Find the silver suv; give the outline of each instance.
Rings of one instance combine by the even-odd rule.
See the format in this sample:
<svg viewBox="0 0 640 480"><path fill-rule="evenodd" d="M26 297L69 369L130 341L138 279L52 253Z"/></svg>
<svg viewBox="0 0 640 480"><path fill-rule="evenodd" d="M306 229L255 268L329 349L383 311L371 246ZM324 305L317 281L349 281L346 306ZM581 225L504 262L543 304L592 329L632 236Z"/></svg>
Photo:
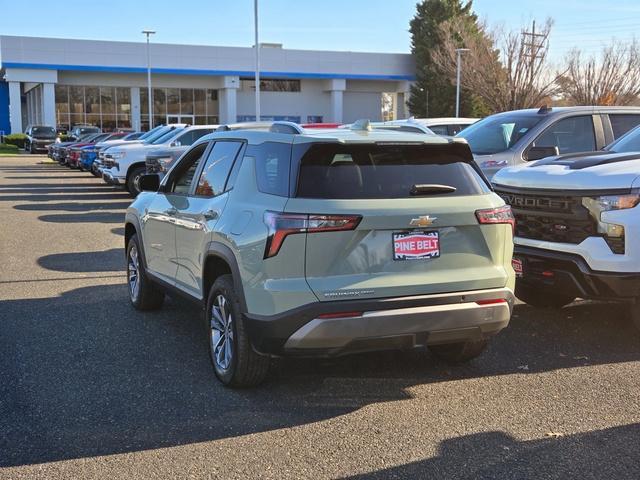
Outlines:
<svg viewBox="0 0 640 480"><path fill-rule="evenodd" d="M499 113L485 118L463 130L457 136L467 139L476 160L488 178L492 178L499 169L509 166L517 166L527 162L555 155L599 150L636 126L640 124L640 107L577 106L518 110Z"/></svg>
<svg viewBox="0 0 640 480"><path fill-rule="evenodd" d="M142 176L140 183L143 191L126 211L125 237L129 291L133 307L143 310L161 307L166 292L176 292L204 306L211 357L216 376L226 385L243 386L258 384L265 378L272 355L335 355L372 350L430 347L435 354L457 363L481 354L489 338L508 325L512 309L515 275L511 265L513 220L510 208L493 191L472 158L468 145L463 140L392 131L374 130L359 121L361 129L313 131L275 123L269 131L225 129L200 139L175 162L161 182L156 174Z"/></svg>

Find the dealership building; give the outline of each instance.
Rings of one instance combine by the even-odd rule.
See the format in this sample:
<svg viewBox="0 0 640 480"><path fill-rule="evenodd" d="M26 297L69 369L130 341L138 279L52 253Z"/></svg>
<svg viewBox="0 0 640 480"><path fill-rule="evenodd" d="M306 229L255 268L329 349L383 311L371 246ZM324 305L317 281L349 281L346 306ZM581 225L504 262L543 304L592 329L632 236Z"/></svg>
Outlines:
<svg viewBox="0 0 640 480"><path fill-rule="evenodd" d="M92 124L107 130L122 128L147 129L149 125L147 78L147 52L145 43L98 41L9 36L0 36L0 132L23 132L29 124L55 125L63 128L78 124ZM284 49L280 44L261 44L261 119L266 120L287 120L297 122L351 122L360 118L375 120L385 118L406 116L406 101L410 84L414 77L414 65L411 55L401 54L297 50ZM153 125L168 123L221 124L255 120L255 50L251 47L197 46L150 43L149 54L151 69Z"/></svg>

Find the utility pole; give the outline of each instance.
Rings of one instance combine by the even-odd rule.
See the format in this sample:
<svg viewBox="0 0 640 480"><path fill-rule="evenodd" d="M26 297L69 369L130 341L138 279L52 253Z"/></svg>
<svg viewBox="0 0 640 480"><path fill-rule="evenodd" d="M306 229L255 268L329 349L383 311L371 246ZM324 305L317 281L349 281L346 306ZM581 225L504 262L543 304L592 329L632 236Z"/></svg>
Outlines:
<svg viewBox="0 0 640 480"><path fill-rule="evenodd" d="M455 117L457 118L459 117L460 95L460 87L461 65L461 57L462 53L468 52L470 50L467 48L459 48L455 50L457 54L457 63L456 86L456 104Z"/></svg>
<svg viewBox="0 0 640 480"><path fill-rule="evenodd" d="M548 31L541 33L536 33L536 23L534 19L532 23L532 28L530 32L522 31L522 37L521 50L523 58L529 58L527 64L529 85L533 84L535 71L536 62L546 56L546 51L548 43Z"/></svg>
<svg viewBox="0 0 640 480"><path fill-rule="evenodd" d="M152 99L151 74L150 59L150 36L156 33L155 31L147 30L143 30L142 33L146 35L146 45L147 67L147 78L148 100L149 129L150 131L153 127L153 122Z"/></svg>
<svg viewBox="0 0 640 480"><path fill-rule="evenodd" d="M258 0L254 0L254 19L255 41L255 101L256 121L260 121L261 117L260 106L260 48L258 32Z"/></svg>

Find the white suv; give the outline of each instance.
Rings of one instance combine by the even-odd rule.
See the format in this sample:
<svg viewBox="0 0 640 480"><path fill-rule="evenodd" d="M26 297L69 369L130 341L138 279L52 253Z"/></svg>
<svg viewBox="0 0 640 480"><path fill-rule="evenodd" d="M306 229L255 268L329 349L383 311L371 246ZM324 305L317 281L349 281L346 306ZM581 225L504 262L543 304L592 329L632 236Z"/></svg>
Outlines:
<svg viewBox="0 0 640 480"><path fill-rule="evenodd" d="M102 168L103 180L109 184L124 186L133 197L137 196L140 191L139 183L140 177L146 173L145 159L147 153L152 150L163 147L190 146L198 139L214 131L219 126L215 125L204 125L190 126L182 124L169 125L169 130L162 136L153 142L149 143L138 143L130 145L121 145L109 148L105 153Z"/></svg>
<svg viewBox="0 0 640 480"><path fill-rule="evenodd" d="M522 300L534 306L560 307L572 302L575 298L602 299L629 302L635 322L640 328L640 126L600 151L550 157L525 166L506 168L498 172L493 179L496 190L512 208L516 218L515 251L513 265L518 275L516 294Z"/></svg>

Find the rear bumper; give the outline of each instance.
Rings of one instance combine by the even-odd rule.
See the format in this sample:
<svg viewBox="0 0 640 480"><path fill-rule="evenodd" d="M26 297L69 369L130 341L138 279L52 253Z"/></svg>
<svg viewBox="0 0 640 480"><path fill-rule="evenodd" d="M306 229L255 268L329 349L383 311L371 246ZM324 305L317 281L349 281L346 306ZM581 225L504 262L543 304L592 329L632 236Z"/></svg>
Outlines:
<svg viewBox="0 0 640 480"><path fill-rule="evenodd" d="M333 356L364 351L395 349L407 349L432 344L453 343L480 339L494 335L507 326L509 322L515 298L510 288L459 292L450 294L381 299L320 302L308 305L271 317L247 315L247 329L254 348L261 353L280 355ZM323 316L341 312L362 312L349 317L335 318L323 318ZM475 303L496 299L505 300L498 303Z"/></svg>
<svg viewBox="0 0 640 480"><path fill-rule="evenodd" d="M623 301L634 300L640 295L640 272L604 272L592 270L584 259L578 255L517 245L514 250L514 256L521 258L524 263L524 276L517 279L517 286L520 285L551 289L556 292L587 299L602 299Z"/></svg>

